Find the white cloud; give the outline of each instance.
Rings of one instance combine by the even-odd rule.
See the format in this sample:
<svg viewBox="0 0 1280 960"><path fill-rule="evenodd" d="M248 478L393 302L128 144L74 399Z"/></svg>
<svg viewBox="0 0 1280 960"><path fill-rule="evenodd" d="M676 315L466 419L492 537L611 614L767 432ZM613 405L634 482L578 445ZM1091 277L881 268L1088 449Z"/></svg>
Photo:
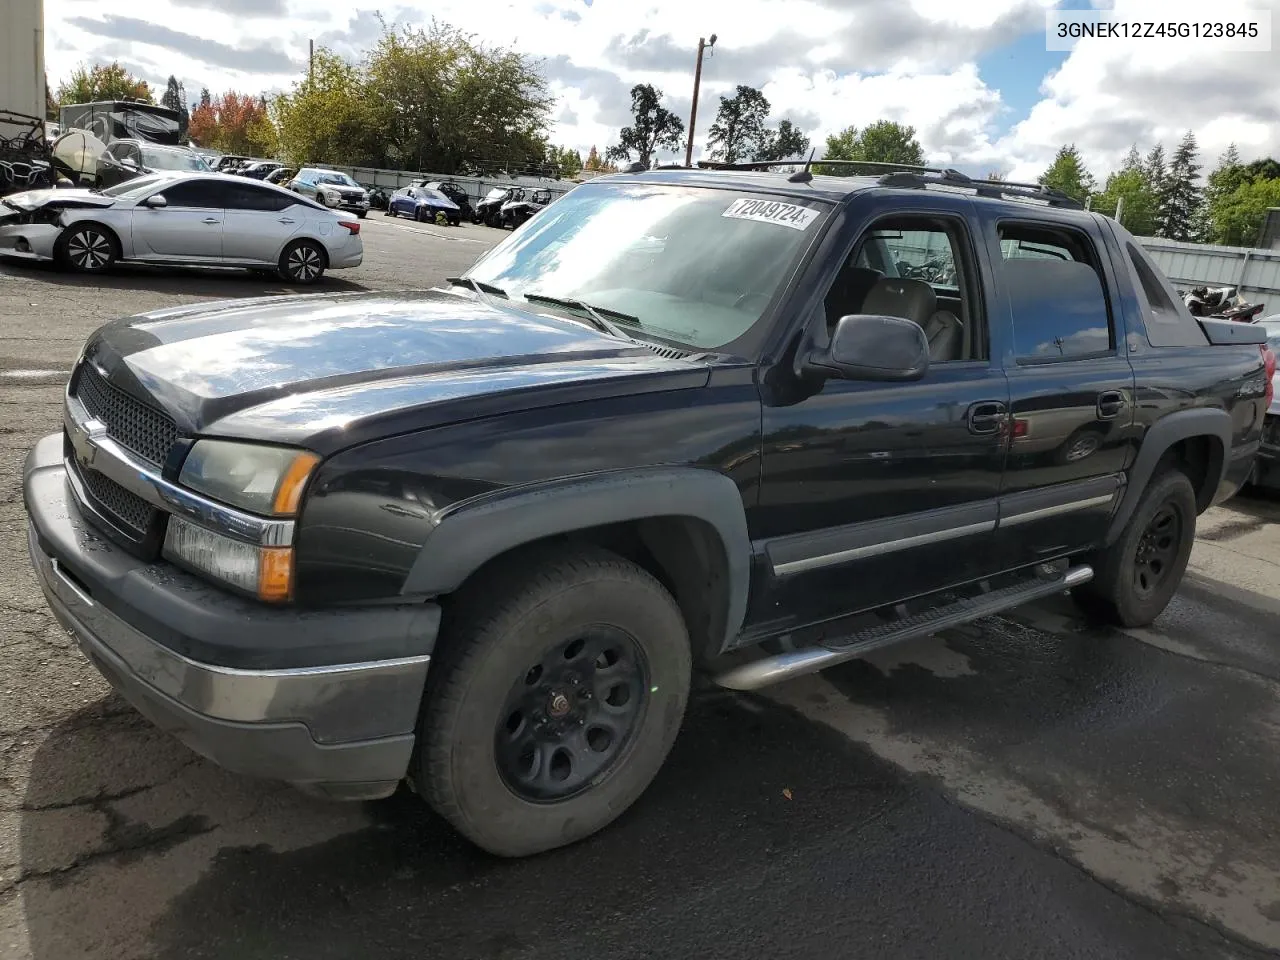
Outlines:
<svg viewBox="0 0 1280 960"><path fill-rule="evenodd" d="M1206 53L1203 43L1167 41L1081 44L1050 77L1026 76L1024 84L1040 87L1041 98L1022 120L1001 136L1009 108L974 66L984 53L1043 28L1044 10L1053 0L643 0L628 4L599 0L345 0L151 0L142 8L115 0L45 0L48 69L53 83L84 59L118 58L160 81L173 72L195 97L200 87L254 91L286 88L301 75L310 38L353 56L378 35L377 9L389 20L420 24L433 17L542 59L558 101L552 139L583 149L608 146L626 116L630 85L649 81L665 89L671 108L687 118L697 38L720 35L705 68L699 127L704 136L719 96L740 82L763 87L777 117L791 116L820 144L828 133L884 117L913 125L931 161L1034 178L1061 144L1075 141L1098 176L1115 166L1134 140L1145 151L1156 138L1170 148L1188 127L1198 132L1206 166L1233 139L1246 157L1280 153L1280 55ZM1207 13L1203 0L1115 0L1121 15L1192 21ZM1211 10L1234 9L1247 16L1246 0L1218 0ZM1275 11L1280 0L1251 0L1251 4Z"/></svg>

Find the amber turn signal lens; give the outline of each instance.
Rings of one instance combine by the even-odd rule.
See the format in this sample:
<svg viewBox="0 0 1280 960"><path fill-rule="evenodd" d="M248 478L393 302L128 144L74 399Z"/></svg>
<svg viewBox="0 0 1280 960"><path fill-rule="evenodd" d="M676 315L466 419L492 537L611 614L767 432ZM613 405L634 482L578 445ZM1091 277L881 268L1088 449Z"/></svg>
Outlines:
<svg viewBox="0 0 1280 960"><path fill-rule="evenodd" d="M258 595L261 600L272 602L283 602L291 599L292 589L292 575L293 553L292 548L261 548L259 562Z"/></svg>
<svg viewBox="0 0 1280 960"><path fill-rule="evenodd" d="M304 452L297 455L283 475L277 488L273 505L274 513L278 515L291 515L296 513L306 483L319 460L319 456Z"/></svg>

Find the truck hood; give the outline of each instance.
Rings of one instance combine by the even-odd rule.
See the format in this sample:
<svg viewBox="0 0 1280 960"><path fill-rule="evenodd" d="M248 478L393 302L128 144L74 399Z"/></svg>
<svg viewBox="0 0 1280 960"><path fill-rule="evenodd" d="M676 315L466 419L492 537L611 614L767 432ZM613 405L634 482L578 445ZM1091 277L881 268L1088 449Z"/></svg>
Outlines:
<svg viewBox="0 0 1280 960"><path fill-rule="evenodd" d="M180 307L116 321L101 328L87 343L84 358L115 386L171 413L183 433L229 436L302 444L323 453L386 432L389 418L405 429L564 400L563 389L590 387L594 396L702 386L708 377L707 364L606 335L573 320L441 291L413 293L270 297Z"/></svg>

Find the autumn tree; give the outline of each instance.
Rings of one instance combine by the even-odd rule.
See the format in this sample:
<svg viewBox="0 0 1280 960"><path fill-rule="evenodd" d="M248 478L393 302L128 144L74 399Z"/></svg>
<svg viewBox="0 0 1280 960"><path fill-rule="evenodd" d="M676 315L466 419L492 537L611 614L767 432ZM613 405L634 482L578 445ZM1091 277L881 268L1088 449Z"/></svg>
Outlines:
<svg viewBox="0 0 1280 960"><path fill-rule="evenodd" d="M1083 203L1094 190L1096 183L1091 173L1086 168L1075 144L1061 146L1049 167L1038 179L1038 183L1062 193Z"/></svg>
<svg viewBox="0 0 1280 960"><path fill-rule="evenodd" d="M274 154L278 147L278 138L264 98L228 90L216 99L211 97L208 106L201 104L192 112L188 131L191 139L200 145L214 148L230 154L258 156Z"/></svg>
<svg viewBox="0 0 1280 960"><path fill-rule="evenodd" d="M606 158L610 160L625 161L630 159L633 153L638 155L639 162L649 168L658 149L677 150L681 144L685 128L683 121L662 105L663 91L649 84L638 84L631 89L633 123L620 131L618 143L608 148Z"/></svg>
<svg viewBox="0 0 1280 960"><path fill-rule="evenodd" d="M59 85L56 95L57 102L61 105L102 101L132 99L154 104L154 98L148 83L132 75L117 60L107 64L95 64L90 67L82 64L75 68L68 79Z"/></svg>

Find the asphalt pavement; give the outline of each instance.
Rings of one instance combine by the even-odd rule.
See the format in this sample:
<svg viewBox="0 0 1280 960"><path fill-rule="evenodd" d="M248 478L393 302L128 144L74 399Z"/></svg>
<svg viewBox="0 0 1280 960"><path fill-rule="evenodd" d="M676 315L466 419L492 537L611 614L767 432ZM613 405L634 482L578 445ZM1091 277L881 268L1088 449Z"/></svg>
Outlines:
<svg viewBox="0 0 1280 960"><path fill-rule="evenodd" d="M218 770L151 726L114 695L48 615L26 560L19 471L27 447L59 425L61 386L86 334L109 318L188 301L291 291L238 273L125 269L97 282L0 262L0 656L0 960L187 958L676 958L1239 958L1280 954L1280 498L1241 497L1203 516L1190 576L1169 611L1149 630L1118 631L1088 626L1067 602L1053 601L885 652L755 696L700 689L669 763L644 798L609 830L575 847L521 862L496 861L466 845L409 793L365 805L330 804ZM465 268L501 234L482 227L436 228L373 216L365 222L366 265L331 275L321 289L402 289L432 285Z"/></svg>

